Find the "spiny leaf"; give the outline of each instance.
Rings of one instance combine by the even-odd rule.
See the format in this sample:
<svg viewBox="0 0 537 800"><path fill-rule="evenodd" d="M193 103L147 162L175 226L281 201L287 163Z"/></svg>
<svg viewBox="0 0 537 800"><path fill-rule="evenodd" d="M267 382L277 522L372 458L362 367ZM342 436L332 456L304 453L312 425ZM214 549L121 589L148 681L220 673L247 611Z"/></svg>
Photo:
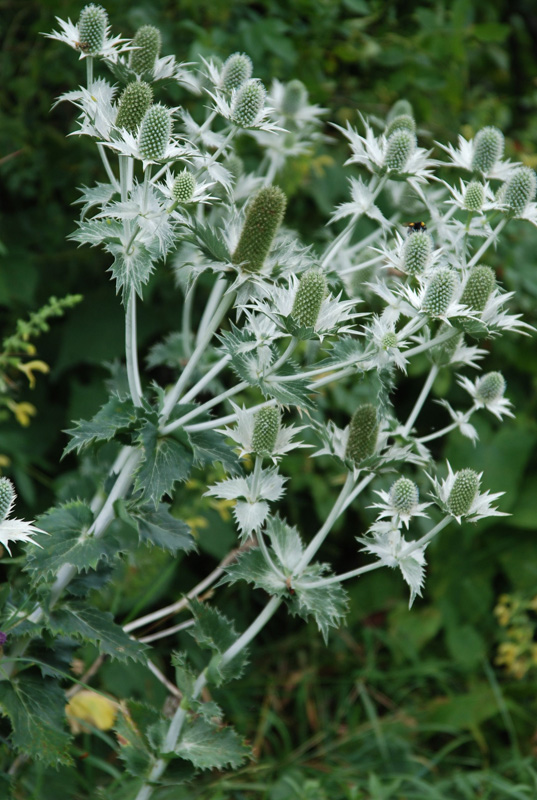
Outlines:
<svg viewBox="0 0 537 800"><path fill-rule="evenodd" d="M87 446L96 442L109 441L120 432L125 433L135 427L138 421L136 410L130 398L122 398L115 392L91 420L82 420L75 423L75 427L66 431L72 438L68 445L64 448L63 456L74 450L78 453Z"/></svg>
<svg viewBox="0 0 537 800"><path fill-rule="evenodd" d="M11 740L14 747L27 756L53 766L60 764L71 764L72 760L67 750L71 737L65 728L65 716L64 712L65 696L63 691L55 681L37 679L23 675L10 682L6 681L0 682L0 711L9 717L13 727Z"/></svg>
<svg viewBox="0 0 537 800"><path fill-rule="evenodd" d="M73 602L56 609L49 613L46 625L54 634L71 637L96 644L101 652L106 654L117 660L125 661L129 659L145 662L145 654L146 646L130 638L119 625L114 622L112 614L81 604Z"/></svg>
<svg viewBox="0 0 537 800"><path fill-rule="evenodd" d="M156 424L147 419L139 435L139 440L143 447L143 461L137 474L135 489L141 492L141 502L152 502L156 508L164 494L171 492L176 481L186 481L189 477L193 462L193 454L186 437L180 438L180 432L173 436L165 436L161 435Z"/></svg>
<svg viewBox="0 0 537 800"><path fill-rule="evenodd" d="M144 543L159 547L170 552L175 555L180 551L188 552L195 548L195 542L186 523L172 516L167 504L162 503L155 509L151 506L138 507L132 516L137 521L140 541Z"/></svg>
<svg viewBox="0 0 537 800"><path fill-rule="evenodd" d="M175 749L176 754L192 763L199 769L222 769L227 766L237 769L251 753L250 749L232 727L221 728L203 719L195 719L185 727L180 740Z"/></svg>

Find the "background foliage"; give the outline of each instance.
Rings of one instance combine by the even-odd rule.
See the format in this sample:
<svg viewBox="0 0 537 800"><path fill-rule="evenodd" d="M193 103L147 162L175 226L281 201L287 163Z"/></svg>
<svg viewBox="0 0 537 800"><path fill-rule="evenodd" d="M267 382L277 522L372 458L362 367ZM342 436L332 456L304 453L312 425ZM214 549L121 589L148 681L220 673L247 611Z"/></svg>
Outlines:
<svg viewBox="0 0 537 800"><path fill-rule="evenodd" d="M211 773L196 796L319 800L326 798L434 798L438 800L529 798L536 796L536 668L533 610L501 627L493 611L501 594L511 593L531 601L536 585L535 535L537 358L534 341L509 336L494 346L487 368L503 370L518 418L501 428L482 420L478 449L454 432L444 452L454 466L485 469L490 490L507 492L501 507L512 517L447 531L429 551L430 568L425 598L408 613L401 579L387 571L364 577L351 588L352 608L348 628L333 636L328 650L314 631L281 614L268 626L252 655L253 663L233 694L217 697L240 731L249 735L260 760L230 778ZM507 134L507 153L537 168L537 13L533 2L393 2L369 0L161 0L133 5L124 0L105 3L115 30L131 35L141 23L156 24L163 33L163 50L189 61L204 55L247 51L261 80L301 78L314 101L332 110L329 117L340 124L362 112L383 115L400 96L410 101L426 138L454 141L460 131L470 135L485 124L495 124ZM3 203L0 238L0 327L2 338L11 334L17 321L45 303L51 295L82 294L85 299L36 342L39 356L52 370L31 389L23 375L16 379L17 402L31 402L38 410L28 427L19 426L11 414L0 420L0 453L3 472L14 479L22 498L18 515L32 518L52 504L54 497L84 496L85 466L75 473L76 460L59 460L72 419L91 416L105 399L104 381L123 352L122 312L106 272L106 257L92 248L77 249L65 238L72 230L77 188L103 178L89 141L65 136L75 128L68 105L49 110L54 97L83 81L83 68L71 51L38 35L53 28L55 15L77 19L81 4L68 0L2 0L0 8L5 25L0 68L0 163ZM333 143L293 162L279 180L290 196L287 222L309 241L335 203L347 199L341 164L347 153L328 126ZM102 594L98 602L125 621L173 598L180 562L149 551L125 568L120 590ZM526 322L537 323L537 233L515 221L506 235L508 246L490 256L509 290L516 287ZM202 555L190 560L188 585L196 583L234 543L225 509L210 506L190 485L175 500L198 535ZM105 770L113 776L113 752L104 735L75 773L29 771L25 797L90 796ZM315 529L334 495L338 476L322 458L310 473L298 473L290 456L285 465L293 483L287 515L306 532ZM140 311L140 345L147 350L180 322L182 297L170 269L162 268L153 278ZM94 685L104 691L164 703L165 690L143 667L104 664ZM354 536L363 531L370 512L349 512L326 547L337 572L354 556ZM263 599L238 588L218 590L226 611L242 628ZM356 390L328 389L322 400L344 418L354 409ZM515 641L505 668L495 663L497 648L502 641ZM442 373L434 386L438 398L458 391ZM414 382L406 383L409 409L421 384L418 364ZM159 650L161 669L168 671L170 645L166 639ZM22 581L14 563L9 577ZM81 738L79 755L89 749Z"/></svg>

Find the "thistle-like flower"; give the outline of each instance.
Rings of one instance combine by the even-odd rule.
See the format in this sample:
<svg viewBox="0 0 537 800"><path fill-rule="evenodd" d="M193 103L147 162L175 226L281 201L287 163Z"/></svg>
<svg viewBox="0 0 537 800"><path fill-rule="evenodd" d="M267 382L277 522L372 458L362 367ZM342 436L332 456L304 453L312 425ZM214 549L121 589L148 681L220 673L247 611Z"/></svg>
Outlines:
<svg viewBox="0 0 537 800"><path fill-rule="evenodd" d="M454 297L458 284L458 277L454 270L447 267L440 267L433 271L429 280L426 286L425 292L421 306L422 311L434 317L444 317Z"/></svg>
<svg viewBox="0 0 537 800"><path fill-rule="evenodd" d="M250 131L264 131L272 133L285 130L270 120L270 115L273 109L265 105L266 95L266 89L259 79L248 79L237 88L233 89L229 100L223 92L217 89L215 93L206 90L214 102L213 110L238 127Z"/></svg>
<svg viewBox="0 0 537 800"><path fill-rule="evenodd" d="M301 276L291 312L291 316L296 323L301 327L314 328L318 319L323 300L327 292L326 280L323 273L320 270L310 269Z"/></svg>
<svg viewBox="0 0 537 800"><path fill-rule="evenodd" d="M346 458L357 466L375 452L379 429L379 425L376 408L371 404L363 404L358 407L354 413L351 419L346 450Z"/></svg>
<svg viewBox="0 0 537 800"><path fill-rule="evenodd" d="M503 155L505 142L503 134L499 129L492 126L488 126L478 131L474 141L474 145L472 157L472 169L483 174L489 174Z"/></svg>
<svg viewBox="0 0 537 800"><path fill-rule="evenodd" d="M298 427L291 425L286 426L281 424L281 411L277 407L269 406L256 412L243 408L231 403L238 422L235 427L227 427L220 430L222 434L231 439L239 445L241 457L250 454L256 454L271 458L274 463L280 460L282 456L294 449L298 448L311 447L299 441L293 440L297 433L305 428L305 426Z"/></svg>
<svg viewBox="0 0 537 800"><path fill-rule="evenodd" d="M466 140L463 136L459 135L457 148L450 144L446 145L436 142L436 144L448 154L451 162L447 165L464 169L470 172L480 172L484 178L506 180L517 166L510 161L501 158L503 151L503 136L498 129L490 127L480 130L474 139Z"/></svg>
<svg viewBox="0 0 537 800"><path fill-rule="evenodd" d="M428 232L419 231L415 234L407 236L403 248L403 268L406 273L412 275L420 274L426 271L430 263L433 250L433 245L432 238Z"/></svg>
<svg viewBox="0 0 537 800"><path fill-rule="evenodd" d="M498 200L490 186L488 181L482 182L478 180L474 180L467 182L460 179L458 188L444 181L441 182L447 187L452 197L446 201L448 204L456 206L463 211L469 212L482 215L487 212L498 208Z"/></svg>
<svg viewBox="0 0 537 800"><path fill-rule="evenodd" d="M175 177L172 186L171 193L175 202L182 204L190 203L192 201L196 188L196 180L193 174L189 170L185 169Z"/></svg>
<svg viewBox="0 0 537 800"><path fill-rule="evenodd" d="M407 128L397 128L394 132L389 135L387 139L384 161L384 166L388 173L405 173L405 168L416 148L417 144L415 133Z"/></svg>
<svg viewBox="0 0 537 800"><path fill-rule="evenodd" d="M525 218L537 224L532 217L535 217L534 201L537 188L537 177L534 170L528 167L519 167L508 179L500 191L499 196L500 201L507 207L509 213L516 217ZM528 210L530 214L528 217Z"/></svg>
<svg viewBox="0 0 537 800"><path fill-rule="evenodd" d="M230 55L226 60L223 65L219 82L219 87L224 91L230 93L235 89L237 89L252 77L253 66L250 57L243 53L237 52Z"/></svg>
<svg viewBox="0 0 537 800"><path fill-rule="evenodd" d="M283 219L286 205L286 196L278 186L269 186L260 190L248 207L244 224L238 244L232 256L232 262L247 272L259 272L268 254L273 241Z"/></svg>
<svg viewBox="0 0 537 800"><path fill-rule="evenodd" d="M16 494L15 489L12 483L8 478L2 477L0 480L0 544L6 548L11 556L9 542L29 542L40 547L39 543L30 538L39 533L47 533L36 527L33 522L28 522L9 518L16 498Z"/></svg>
<svg viewBox="0 0 537 800"><path fill-rule="evenodd" d="M510 409L513 404L504 395L506 384L504 377L500 372L495 371L484 374L473 382L464 376L459 376L458 381L459 385L469 393L473 400L476 408L485 408L495 415L498 419L502 419L504 415L510 417L514 416Z"/></svg>
<svg viewBox="0 0 537 800"><path fill-rule="evenodd" d="M407 130L414 134L416 133L416 124L414 118L409 114L402 114L393 118L388 124L385 131L385 136L389 139L394 132L398 130Z"/></svg>
<svg viewBox="0 0 537 800"><path fill-rule="evenodd" d="M135 134L152 102L153 96L153 91L150 85L141 81L136 81L128 84L119 98L117 115L115 125L120 128L125 128L130 134Z"/></svg>
<svg viewBox="0 0 537 800"><path fill-rule="evenodd" d="M389 491L377 490L376 493L380 498L382 502L373 504L371 507L380 509L378 516L379 519L390 517L394 525L404 524L407 529L412 517L417 516L428 517L424 510L432 504L430 503L419 503L419 487L411 480L405 477L401 477L393 483Z"/></svg>
<svg viewBox="0 0 537 800"><path fill-rule="evenodd" d="M82 9L77 25L73 24L70 19L66 21L56 16L56 20L61 28L60 32L54 31L50 34L45 34L46 37L59 41L78 51L81 59L98 55L115 60L119 54L130 49L130 43L119 36L110 38L110 28L106 11L101 7L92 3Z"/></svg>
<svg viewBox="0 0 537 800"><path fill-rule="evenodd" d="M161 35L159 30L155 27L151 25L144 25L138 29L132 41L132 47L135 48L130 51L129 66L136 74L140 75L153 70L155 63L159 57L161 48Z"/></svg>
<svg viewBox="0 0 537 800"><path fill-rule="evenodd" d="M143 159L149 161L158 160L164 157L170 139L172 128L171 118L169 109L160 104L154 104L147 111L144 116L140 127L139 138L139 148Z"/></svg>
<svg viewBox="0 0 537 800"><path fill-rule="evenodd" d="M505 492L493 493L487 491L483 493L479 492L482 474L467 468L455 473L447 461L448 476L441 481L431 478L433 485L433 490L432 494L444 511L454 517L460 524L463 517L468 521L474 522L489 516L507 516L504 512L499 511L490 504L502 496Z"/></svg>

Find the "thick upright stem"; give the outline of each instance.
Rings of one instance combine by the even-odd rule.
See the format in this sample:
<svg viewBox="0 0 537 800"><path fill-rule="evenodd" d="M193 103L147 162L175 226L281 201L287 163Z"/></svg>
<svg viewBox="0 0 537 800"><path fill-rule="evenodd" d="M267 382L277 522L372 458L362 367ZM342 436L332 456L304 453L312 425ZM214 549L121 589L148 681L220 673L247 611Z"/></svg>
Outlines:
<svg viewBox="0 0 537 800"><path fill-rule="evenodd" d="M136 311L136 293L131 289L128 297L125 321L125 337L127 373L129 388L134 405L140 407L142 404L142 390L138 363L137 344Z"/></svg>

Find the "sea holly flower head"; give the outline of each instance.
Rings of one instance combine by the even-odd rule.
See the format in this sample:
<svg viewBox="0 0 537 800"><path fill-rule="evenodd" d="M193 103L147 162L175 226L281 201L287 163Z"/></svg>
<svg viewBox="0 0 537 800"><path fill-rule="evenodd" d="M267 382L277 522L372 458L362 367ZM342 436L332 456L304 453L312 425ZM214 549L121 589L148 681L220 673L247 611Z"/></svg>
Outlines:
<svg viewBox="0 0 537 800"><path fill-rule="evenodd" d="M498 200L488 181L482 182L478 180L465 181L462 179L459 180L459 188L444 181L441 181L448 189L452 197L446 201L447 204L454 205L462 211L471 212L474 214L482 215L499 207Z"/></svg>
<svg viewBox="0 0 537 800"><path fill-rule="evenodd" d="M464 469L454 473L448 461L447 464L448 474L446 478L440 481L435 478L429 477L433 485L432 495L444 512L454 517L460 525L463 518L468 521L475 522L480 519L492 516L507 516L491 504L505 493L504 492L490 493L487 489L485 493L480 492L480 484L483 473L478 473L471 469Z"/></svg>
<svg viewBox="0 0 537 800"><path fill-rule="evenodd" d="M117 115L115 123L118 128L124 128L130 133L135 135L142 121L152 102L153 96L153 91L150 85L142 81L133 81L126 86L119 99Z"/></svg>
<svg viewBox="0 0 537 800"><path fill-rule="evenodd" d="M11 513L16 499L16 494L15 489L11 481L3 476L0 480L0 545L6 548L11 556L9 542L29 542L39 547L41 546L32 537L39 533L47 533L36 527L33 522L28 522L10 518Z"/></svg>
<svg viewBox="0 0 537 800"><path fill-rule="evenodd" d="M180 160L193 160L200 154L191 143L180 144L177 138L172 134L173 119L178 109L170 108L158 103L149 106L135 135L124 128L117 128L114 136L102 143L119 154L132 157L143 162L144 171L150 164L163 164L170 163Z"/></svg>
<svg viewBox="0 0 537 800"><path fill-rule="evenodd" d="M419 487L411 480L405 477L401 477L393 483L389 491L380 490L376 490L376 494L380 497L381 502L375 503L370 507L379 509L378 518L390 517L394 524L404 524L407 529L410 521L415 516L428 517L424 510L432 504L430 503L419 503Z"/></svg>
<svg viewBox="0 0 537 800"><path fill-rule="evenodd" d="M50 34L45 34L46 38L51 38L66 44L79 52L81 58L100 56L114 59L121 53L130 49L130 43L119 35L111 39L107 13L104 8L92 3L82 9L77 25L73 24L69 18L67 22L56 16L56 20L60 27L60 31L54 31Z"/></svg>
<svg viewBox="0 0 537 800"><path fill-rule="evenodd" d="M408 114L402 114L394 117L387 125L385 131L385 135L388 140L394 132L398 130L407 130L414 134L416 133L416 124L412 115Z"/></svg>
<svg viewBox="0 0 537 800"><path fill-rule="evenodd" d="M240 266L243 271L256 273L261 270L284 216L287 200L282 190L276 186L268 186L259 191L248 206L244 223L240 238L232 256L232 262Z"/></svg>
<svg viewBox="0 0 537 800"><path fill-rule="evenodd" d="M413 275L422 275L437 266L443 255L443 248L434 248L432 237L427 231L418 231L414 233L407 233L404 237L396 230L394 238L389 245L372 248L383 257L382 262L386 268Z"/></svg>
<svg viewBox="0 0 537 800"><path fill-rule="evenodd" d="M220 76L219 85L222 90L229 93L238 88L251 78L253 70L253 65L249 56L243 53L237 52L230 55L226 60L223 65Z"/></svg>
<svg viewBox="0 0 537 800"><path fill-rule="evenodd" d="M289 277L287 286L276 285L270 289L270 298L254 299L254 308L261 313L266 315L282 330L303 339L318 337L322 341L324 337L336 333L354 333L352 321L363 314L354 311L356 300L341 301L341 291L335 298L326 288L326 280L322 272L315 267L311 267L299 277L295 274Z"/></svg>
<svg viewBox="0 0 537 800"><path fill-rule="evenodd" d="M487 180L493 179L504 180L509 177L512 171L518 167L509 160L502 159L503 151L503 136L497 128L488 127L479 132L474 139L467 140L460 134L458 138L458 147L456 148L451 144L446 145L436 142L439 147L447 153L450 159L446 166L452 166L472 172L478 172Z"/></svg>
<svg viewBox="0 0 537 800"><path fill-rule="evenodd" d="M266 96L266 89L259 79L249 79L237 88L233 89L229 101L225 94L218 90L214 92L207 91L214 102L213 110L239 128L250 131L265 131L269 133L283 132L283 128L271 121L270 116L273 109L265 104Z"/></svg>
<svg viewBox="0 0 537 800"><path fill-rule="evenodd" d="M379 425L376 408L371 404L362 404L357 408L352 417L350 422L346 450L345 455L347 459L357 466L375 452L379 429Z"/></svg>
<svg viewBox="0 0 537 800"><path fill-rule="evenodd" d="M537 177L534 170L528 167L521 166L512 173L498 192L498 201L509 216L530 221L532 224L537 225L537 205L534 201L537 188Z"/></svg>
<svg viewBox="0 0 537 800"><path fill-rule="evenodd" d="M393 365L406 373L407 360L404 355L403 350L408 346L408 342L403 339L401 334L396 332L394 324L388 319L375 316L364 328L362 333L368 343L372 341L376 347L376 352L367 360L363 364L364 369L369 368L383 369Z"/></svg>
<svg viewBox="0 0 537 800"><path fill-rule="evenodd" d="M495 415L498 419L502 420L503 416L514 417L510 409L512 405L511 401L504 397L504 392L506 387L506 383L503 375L498 371L488 373L479 377L473 382L464 376L459 376L458 381L459 385L468 392L472 398L476 408L485 408Z"/></svg>
<svg viewBox="0 0 537 800"><path fill-rule="evenodd" d="M307 89L301 81L293 80L286 84L274 79L271 85L270 92L267 98L268 105L273 108L273 115L278 124L288 127L292 124L294 128L299 130L318 126L320 122L319 117L326 113L327 109L309 103Z"/></svg>
<svg viewBox="0 0 537 800"><path fill-rule="evenodd" d="M160 56L161 44L161 35L159 30L155 27L151 25L145 25L138 29L132 41L132 47L129 58L129 66L135 73L140 75L153 70L155 63Z"/></svg>
<svg viewBox="0 0 537 800"><path fill-rule="evenodd" d="M233 410L237 418L237 424L233 427L227 427L220 430L222 434L231 439L239 445L241 457L251 454L267 455L275 464L287 453L296 448L311 447L299 441L294 441L294 438L299 431L304 430L306 426L281 425L281 411L273 405L261 409L257 412L239 407L232 403ZM269 452L266 446L267 440L267 431L273 433L273 441ZM260 445L261 439L265 443ZM279 424L275 424L278 418Z"/></svg>

